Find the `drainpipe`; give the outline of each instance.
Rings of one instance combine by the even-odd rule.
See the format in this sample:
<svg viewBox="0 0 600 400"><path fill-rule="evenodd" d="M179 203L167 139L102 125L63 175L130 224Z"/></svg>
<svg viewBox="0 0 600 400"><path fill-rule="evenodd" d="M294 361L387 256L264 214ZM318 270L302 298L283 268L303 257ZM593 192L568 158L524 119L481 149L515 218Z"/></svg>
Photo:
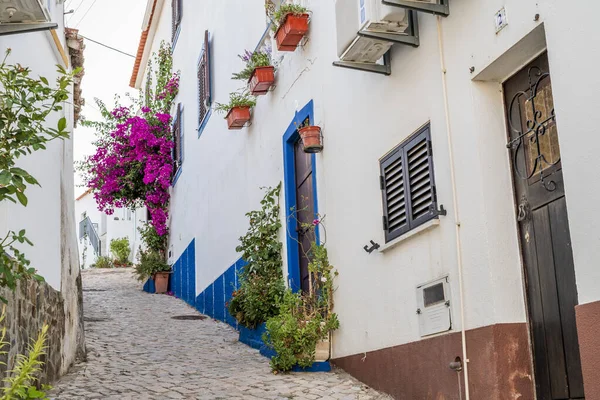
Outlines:
<svg viewBox="0 0 600 400"><path fill-rule="evenodd" d="M463 279L462 247L461 243L459 210L458 209L457 191L456 184L454 155L450 119L447 86L446 68L442 37L441 17L437 15L438 44L439 43L440 62L442 77L443 94L449 157L452 192L455 226L456 246L460 299L461 333L462 344L463 368L463 372L465 388L465 399L470 400L469 380L468 367L469 360L467 356L465 319L465 309Z"/></svg>

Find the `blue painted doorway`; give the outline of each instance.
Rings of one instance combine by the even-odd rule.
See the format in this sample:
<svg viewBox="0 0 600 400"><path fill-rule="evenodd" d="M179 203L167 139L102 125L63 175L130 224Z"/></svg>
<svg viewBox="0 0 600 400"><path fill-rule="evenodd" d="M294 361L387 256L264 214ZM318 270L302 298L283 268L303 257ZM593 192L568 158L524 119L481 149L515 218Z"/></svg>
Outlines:
<svg viewBox="0 0 600 400"><path fill-rule="evenodd" d="M307 291L309 285L308 262L307 253L310 249L311 243L318 239L318 231L317 238L313 236L311 231L302 227L304 223L311 223L318 215L318 203L316 175L316 154L308 154L303 152L302 144L298 131L299 126L314 125L314 104L312 100L295 114L294 118L288 127L283 137L285 210L287 230L288 277L290 288L296 292L302 290Z"/></svg>

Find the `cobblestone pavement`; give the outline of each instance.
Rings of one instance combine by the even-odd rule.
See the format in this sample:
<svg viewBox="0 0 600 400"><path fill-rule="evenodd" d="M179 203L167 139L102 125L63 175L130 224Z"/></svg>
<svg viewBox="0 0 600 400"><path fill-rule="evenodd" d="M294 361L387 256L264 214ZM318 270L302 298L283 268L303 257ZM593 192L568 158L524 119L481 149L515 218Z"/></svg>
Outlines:
<svg viewBox="0 0 600 400"><path fill-rule="evenodd" d="M83 273L85 331L89 361L76 366L58 383L50 394L50 399L282 399L389 399L340 371L329 373L295 373L274 375L270 371L268 360L252 349L237 341L237 332L226 324L210 320L173 321L172 316L198 314L195 310L179 300L170 296L146 294L140 290L141 285L135 281L131 270L90 270Z"/></svg>

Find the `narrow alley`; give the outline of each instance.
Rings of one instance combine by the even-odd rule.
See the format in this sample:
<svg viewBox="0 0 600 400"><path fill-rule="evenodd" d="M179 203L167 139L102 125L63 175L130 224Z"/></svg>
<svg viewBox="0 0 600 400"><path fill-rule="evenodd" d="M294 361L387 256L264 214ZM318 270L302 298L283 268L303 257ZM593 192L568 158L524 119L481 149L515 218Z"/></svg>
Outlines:
<svg viewBox="0 0 600 400"><path fill-rule="evenodd" d="M130 269L97 269L83 271L84 315L88 362L77 366L55 386L49 398L56 399L307 399L388 399L342 372L303 374L294 373L273 375L270 371L268 360L256 351L238 342L236 331L226 324L210 320L177 320L172 317L201 315L175 297L149 294L142 292Z"/></svg>

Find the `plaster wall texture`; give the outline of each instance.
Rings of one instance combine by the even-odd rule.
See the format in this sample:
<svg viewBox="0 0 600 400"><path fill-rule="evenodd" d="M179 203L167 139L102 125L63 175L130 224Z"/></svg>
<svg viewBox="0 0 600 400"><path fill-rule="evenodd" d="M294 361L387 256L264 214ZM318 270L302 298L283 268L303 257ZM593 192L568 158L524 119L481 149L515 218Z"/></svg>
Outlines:
<svg viewBox="0 0 600 400"><path fill-rule="evenodd" d="M73 140L55 140L47 144L47 150L42 150L21 158L17 165L26 170L40 182L41 187L28 185L27 192L29 201L27 207L4 202L0 206L0 232L26 230L28 237L35 245L22 249L31 263L46 280L44 284L21 286L11 300L20 305L19 312L7 316L6 325L16 324L20 330L19 337L15 336L12 345L19 349L26 346L44 321L55 321L50 335L55 346L59 340L61 344L53 347L50 381L65 373L75 359L84 355L81 283L77 253L74 198ZM60 64L68 68L49 31L21 34L0 37L0 53L9 48L13 51L6 62L20 64L31 69L31 76L43 76L53 83L58 76L55 65ZM61 117L67 118L67 131L73 132L74 113L70 102L65 102L61 112L51 114L45 122L54 128ZM50 15L59 25L56 34L68 58L68 51L64 48L63 5L51 1ZM31 307L30 318L23 319L19 317L20 312Z"/></svg>
<svg viewBox="0 0 600 400"><path fill-rule="evenodd" d="M283 180L282 136L297 111L312 99L315 107L315 123L323 128L325 151L317 156L317 185L319 212L326 215L327 244L331 261L339 270L335 303L342 326L333 338L333 358L420 340L415 286L448 274L450 280L453 330L460 329L455 223L460 222L464 271L466 329L502 323L526 322L523 279L506 136L501 83L547 47L553 79L580 302L598 299L600 279L592 261L598 258L598 219L589 214L596 189L590 166L600 143L591 132L598 122L593 111L600 100L590 94L600 86L600 81L590 68L595 64L598 36L591 15L557 0L534 1L496 0L450 2L451 16L440 20L448 86L450 128L453 136L458 204L453 202L436 16L419 13L420 47L396 45L392 51L392 75L388 77L332 67L337 51L334 2L304 1L313 10L308 41L294 53L274 54L280 58L276 90L259 99L250 128L229 132L221 116L213 113L199 138L198 131L196 68L206 29L211 33L213 101L225 103L229 93L244 85L229 78L243 67L236 55L255 47L266 28L262 0L185 2L181 30L174 48L174 69L182 71L180 93L176 101L184 105L184 166L172 193L171 222L172 261L176 261L192 238L196 238L196 291L200 293L240 256L234 250L248 223L243 213L258 207L262 193L259 186L272 186ZM439 225L383 253L368 254L361 248L371 240L384 244L378 160L428 121L431 125L438 202L450 211ZM156 51L161 40L171 40L171 7L162 7L151 49ZM493 15L505 5L510 24L497 35ZM528 36L534 43L520 53L510 50ZM461 221L454 221L453 212L457 206ZM590 9L599 8L595 3L585 2ZM501 69L493 62L503 58ZM285 229L280 236L285 246ZM582 134L589 143L582 146Z"/></svg>

